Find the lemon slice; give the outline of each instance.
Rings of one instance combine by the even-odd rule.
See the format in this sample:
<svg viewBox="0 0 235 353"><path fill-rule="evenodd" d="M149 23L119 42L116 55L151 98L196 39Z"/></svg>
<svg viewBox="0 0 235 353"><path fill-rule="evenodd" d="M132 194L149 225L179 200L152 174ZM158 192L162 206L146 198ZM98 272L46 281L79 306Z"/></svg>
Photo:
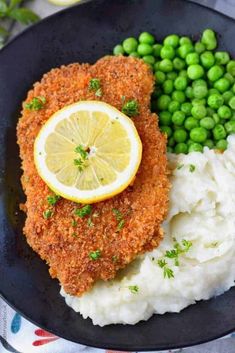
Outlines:
<svg viewBox="0 0 235 353"><path fill-rule="evenodd" d="M91 101L80 101L80 102L67 106L54 114L45 124L40 131L35 141L34 148L34 158L36 167L40 176L51 189L57 194L65 198L76 202L87 203L93 203L110 198L124 190L132 181L136 174L141 161L142 153L142 145L138 133L132 120L115 108L103 102Z"/></svg>
<svg viewBox="0 0 235 353"><path fill-rule="evenodd" d="M72 5L81 1L82 0L50 0L48 1L56 5L61 6L67 6Z"/></svg>

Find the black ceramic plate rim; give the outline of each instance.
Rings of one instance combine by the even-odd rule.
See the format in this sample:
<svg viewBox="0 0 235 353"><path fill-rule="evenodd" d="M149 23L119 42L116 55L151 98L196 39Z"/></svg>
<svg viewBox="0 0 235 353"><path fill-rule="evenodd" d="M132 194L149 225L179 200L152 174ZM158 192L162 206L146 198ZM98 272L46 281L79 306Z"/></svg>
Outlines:
<svg viewBox="0 0 235 353"><path fill-rule="evenodd" d="M130 346L126 346L118 344L113 344L112 347L108 346L101 341L94 341L87 338L85 339L80 339L79 344L97 348L106 349L133 351L155 351L171 349L176 349L188 347L188 344L182 344L174 347L170 346L158 346L158 350L153 346L146 349L145 345L136 347L130 344ZM66 12L72 11L76 7L82 6L92 1L94 2L98 0L81 0L81 2L77 4L61 10L41 20L37 23L28 27L21 32L9 41L0 51L0 55L4 52L16 41L27 33L42 25L43 26L45 22L50 21L50 19L60 15ZM190 346L201 344L217 339L230 334L235 330L235 326L231 329L226 331L222 331L219 335L212 335L206 339L196 340L190 343ZM16 305L11 304L5 296L0 292L0 297L11 307L15 310L23 317L32 323L38 326L37 322L26 315L20 310L18 310ZM204 5L196 3L192 1L189 1L192 6L198 7L205 8L209 11L216 13L225 18L235 21L235 20L228 16L216 10L210 8ZM40 325L40 327L51 333L61 337L57 329L52 330L45 325ZM76 340L70 340L71 342L78 343ZM177 0L182 2L186 0Z"/></svg>

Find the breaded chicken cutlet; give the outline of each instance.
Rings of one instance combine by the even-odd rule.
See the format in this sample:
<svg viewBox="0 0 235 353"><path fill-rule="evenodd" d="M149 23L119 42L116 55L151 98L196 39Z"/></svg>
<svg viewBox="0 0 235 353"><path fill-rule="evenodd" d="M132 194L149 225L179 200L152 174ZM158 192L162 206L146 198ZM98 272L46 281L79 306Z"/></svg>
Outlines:
<svg viewBox="0 0 235 353"><path fill-rule="evenodd" d="M27 217L24 229L28 244L49 264L51 277L57 277L67 293L79 296L90 289L97 280L108 280L114 278L118 270L124 267L141 253L152 249L158 245L162 237L161 224L166 214L168 205L168 188L166 150L166 139L159 131L157 123L157 115L150 113L150 98L154 82L152 73L146 64L141 60L119 56L120 57L105 57L93 65L83 64L73 64L52 70L43 76L41 82L37 82L28 94L26 102L30 102L33 97L42 96L46 98L46 104L44 108L38 111L30 111L24 108L17 129L17 133L23 172L22 183L27 199L25 206ZM48 208L47 196L52 194L50 190L45 183L39 176L34 165L33 148L35 139L41 127L50 117L54 113L63 107L80 100L100 100L108 103L121 110L124 98L137 100L139 104L139 115L133 119L143 144L143 155L141 164L133 184L120 194L108 200L94 204L92 210L92 217L93 227L89 226L87 217L81 218L75 215L75 211L79 206L74 202L61 198L54 207L53 217L46 219L42 215ZM99 78L102 86L102 97L97 98L93 92L88 89L89 81L93 78ZM113 211L116 208L123 216L124 224L121 230L117 231L117 220ZM99 259L95 260L89 254L98 252Z"/></svg>

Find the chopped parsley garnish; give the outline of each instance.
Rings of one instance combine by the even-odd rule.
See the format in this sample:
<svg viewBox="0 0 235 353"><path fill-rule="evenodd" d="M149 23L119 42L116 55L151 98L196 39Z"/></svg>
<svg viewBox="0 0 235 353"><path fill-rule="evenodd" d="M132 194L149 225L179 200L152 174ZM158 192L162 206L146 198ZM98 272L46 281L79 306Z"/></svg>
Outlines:
<svg viewBox="0 0 235 353"><path fill-rule="evenodd" d="M184 166L184 164L181 164L177 166L177 170L179 170L183 168Z"/></svg>
<svg viewBox="0 0 235 353"><path fill-rule="evenodd" d="M75 210L75 215L79 216L80 218L84 218L86 216L91 214L92 210L92 206L90 205L86 205L81 208Z"/></svg>
<svg viewBox="0 0 235 353"><path fill-rule="evenodd" d="M80 156L80 158L74 159L74 165L77 166L79 171L82 172L86 165L85 161L89 158L88 157L89 153L86 151L82 145L80 145L75 148L75 152L79 154Z"/></svg>
<svg viewBox="0 0 235 353"><path fill-rule="evenodd" d="M102 93L103 95L102 90L100 87L95 93L96 96L98 97L102 97Z"/></svg>
<svg viewBox="0 0 235 353"><path fill-rule="evenodd" d="M47 197L47 201L49 205L54 206L61 197L58 195L50 195Z"/></svg>
<svg viewBox="0 0 235 353"><path fill-rule="evenodd" d="M37 111L43 108L46 102L46 98L41 96L37 97L34 97L30 102L26 103L25 103L24 107L29 110L33 111Z"/></svg>
<svg viewBox="0 0 235 353"><path fill-rule="evenodd" d="M99 97L103 96L102 95L102 91L101 86L100 79L96 78L94 78L90 80L88 88L90 89L88 90L95 91L95 95Z"/></svg>
<svg viewBox="0 0 235 353"><path fill-rule="evenodd" d="M76 220L72 220L72 225L73 227L77 226L77 221Z"/></svg>
<svg viewBox="0 0 235 353"><path fill-rule="evenodd" d="M132 286L128 286L128 288L131 292L131 293L135 294L138 293L139 289L140 288L136 285L130 285Z"/></svg>
<svg viewBox="0 0 235 353"><path fill-rule="evenodd" d="M99 259L101 256L101 251L99 250L95 250L97 251L93 251L89 253L89 258L94 261Z"/></svg>
<svg viewBox="0 0 235 353"><path fill-rule="evenodd" d="M190 163L189 170L191 173L195 171L196 168L195 165L191 164Z"/></svg>
<svg viewBox="0 0 235 353"><path fill-rule="evenodd" d="M164 257L169 259L174 260L174 264L175 266L179 266L179 257L180 255L185 253L188 252L192 245L192 242L186 240L182 240L181 244L175 242L174 249L168 250L165 253ZM163 272L164 278L174 278L174 274L173 270L168 267L168 264L166 260L164 259L159 259L157 263L158 263L159 267L163 269Z"/></svg>
<svg viewBox="0 0 235 353"><path fill-rule="evenodd" d="M119 230L123 229L125 223L125 219L124 221L123 216L121 212L117 209L113 208L112 211L115 216L118 223L117 226L117 231L121 231Z"/></svg>
<svg viewBox="0 0 235 353"><path fill-rule="evenodd" d="M139 113L139 109L138 102L135 100L129 100L123 104L122 108L122 112L126 115L130 117L134 117L138 115Z"/></svg>
<svg viewBox="0 0 235 353"><path fill-rule="evenodd" d="M79 236L75 233L73 233L72 235L73 237L77 237Z"/></svg>
<svg viewBox="0 0 235 353"><path fill-rule="evenodd" d="M92 222L92 217L90 216L87 221L87 223L89 227L93 227L94 225L93 220Z"/></svg>
<svg viewBox="0 0 235 353"><path fill-rule="evenodd" d="M112 256L112 260L113 262L117 262L118 261L118 257L119 256L116 255Z"/></svg>
<svg viewBox="0 0 235 353"><path fill-rule="evenodd" d="M48 209L49 210L45 210L43 213L43 215L44 219L48 219L52 217L53 213L53 211Z"/></svg>

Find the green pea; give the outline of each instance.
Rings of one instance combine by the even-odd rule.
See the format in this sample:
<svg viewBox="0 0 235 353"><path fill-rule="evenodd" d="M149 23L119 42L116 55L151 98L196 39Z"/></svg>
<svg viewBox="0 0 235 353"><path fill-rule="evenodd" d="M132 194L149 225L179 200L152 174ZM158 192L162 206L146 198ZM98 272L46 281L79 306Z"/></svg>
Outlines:
<svg viewBox="0 0 235 353"><path fill-rule="evenodd" d="M137 48L137 51L140 56L142 56L151 55L153 51L153 47L149 44L144 43L140 43Z"/></svg>
<svg viewBox="0 0 235 353"><path fill-rule="evenodd" d="M235 94L235 83L232 87L232 90Z"/></svg>
<svg viewBox="0 0 235 353"><path fill-rule="evenodd" d="M170 94L172 93L174 88L173 81L171 80L166 80L163 84L163 90L165 94Z"/></svg>
<svg viewBox="0 0 235 353"><path fill-rule="evenodd" d="M175 143L174 137L170 137L168 140L167 145L168 143L168 146L172 147L176 144Z"/></svg>
<svg viewBox="0 0 235 353"><path fill-rule="evenodd" d="M215 59L213 53L209 51L206 51L202 53L200 57L201 63L203 67L207 69L211 68L214 64L215 63Z"/></svg>
<svg viewBox="0 0 235 353"><path fill-rule="evenodd" d="M189 117L185 119L184 125L185 129L189 130L189 131L199 126L199 121L193 117Z"/></svg>
<svg viewBox="0 0 235 353"><path fill-rule="evenodd" d="M167 135L167 137L170 137L172 134L172 129L168 126L161 126L160 128L161 132Z"/></svg>
<svg viewBox="0 0 235 353"><path fill-rule="evenodd" d="M192 44L192 40L188 37L184 36L180 38L179 43L181 46L187 44L193 45Z"/></svg>
<svg viewBox="0 0 235 353"><path fill-rule="evenodd" d="M167 146L167 152L169 153L173 153L173 148L169 146Z"/></svg>
<svg viewBox="0 0 235 353"><path fill-rule="evenodd" d="M188 79L187 70L182 70L179 72L179 76L181 77L184 77Z"/></svg>
<svg viewBox="0 0 235 353"><path fill-rule="evenodd" d="M185 118L185 113L181 111L177 111L173 113L172 117L172 121L175 125L179 126L183 125Z"/></svg>
<svg viewBox="0 0 235 353"><path fill-rule="evenodd" d="M173 64L171 60L167 59L163 59L160 63L159 67L161 71L166 72L171 72L173 69Z"/></svg>
<svg viewBox="0 0 235 353"><path fill-rule="evenodd" d="M205 98L207 96L208 92L208 90L206 86L202 85L198 85L193 87L193 94L195 98L200 99Z"/></svg>
<svg viewBox="0 0 235 353"><path fill-rule="evenodd" d="M234 84L235 80L234 78L230 73L226 72L224 75L224 78L228 79L231 85Z"/></svg>
<svg viewBox="0 0 235 353"><path fill-rule="evenodd" d="M174 81L177 77L177 73L174 71L170 72L169 72L165 75L167 75L167 79L173 80Z"/></svg>
<svg viewBox="0 0 235 353"><path fill-rule="evenodd" d="M230 108L224 105L222 105L218 110L217 112L220 118L223 119L228 119L232 116L232 112Z"/></svg>
<svg viewBox="0 0 235 353"><path fill-rule="evenodd" d="M235 121L233 120L231 120L224 124L227 133L230 134L235 133Z"/></svg>
<svg viewBox="0 0 235 353"><path fill-rule="evenodd" d="M204 71L203 67L197 64L195 65L190 65L188 68L187 72L188 76L191 80L195 80L200 78L204 75Z"/></svg>
<svg viewBox="0 0 235 353"><path fill-rule="evenodd" d="M217 109L223 105L224 101L224 99L222 95L217 94L213 94L209 96L207 102L210 107L214 109Z"/></svg>
<svg viewBox="0 0 235 353"><path fill-rule="evenodd" d="M169 45L164 45L161 50L161 51L160 55L162 59L170 59L170 60L174 58L175 56L175 51L173 47Z"/></svg>
<svg viewBox="0 0 235 353"><path fill-rule="evenodd" d="M223 77L224 78L221 78L217 81L215 82L214 86L219 92L223 93L229 89L230 85L230 84L229 80Z"/></svg>
<svg viewBox="0 0 235 353"><path fill-rule="evenodd" d="M220 124L218 124L214 127L213 132L213 136L215 140L220 140L225 138L226 136L226 132L224 126Z"/></svg>
<svg viewBox="0 0 235 353"><path fill-rule="evenodd" d="M226 67L227 72L230 73L234 78L235 76L235 60L231 60L231 62L230 60Z"/></svg>
<svg viewBox="0 0 235 353"><path fill-rule="evenodd" d="M169 102L170 104L171 98L167 95L161 95L158 100L158 109L161 111L167 110L168 108Z"/></svg>
<svg viewBox="0 0 235 353"><path fill-rule="evenodd" d="M178 102L182 104L183 103L185 102L186 98L184 92L176 90L176 92L175 90L172 94L172 100L178 101Z"/></svg>
<svg viewBox="0 0 235 353"><path fill-rule="evenodd" d="M189 85L186 89L185 93L187 98L189 99L193 99L194 95L193 94L193 88L190 86Z"/></svg>
<svg viewBox="0 0 235 353"><path fill-rule="evenodd" d="M214 145L214 144L213 140L209 139L207 139L203 144L203 146L207 146L209 149L213 149Z"/></svg>
<svg viewBox="0 0 235 353"><path fill-rule="evenodd" d="M179 45L179 36L175 34L170 34L172 35L167 35L169 36L165 37L164 41L164 45L169 45L175 48Z"/></svg>
<svg viewBox="0 0 235 353"><path fill-rule="evenodd" d="M228 52L224 51L219 51L215 53L216 64L217 63L219 65L225 65L230 61L230 57Z"/></svg>
<svg viewBox="0 0 235 353"><path fill-rule="evenodd" d="M195 142L200 143L204 142L207 138L207 132L205 128L201 127L197 127L193 128L190 132L190 136L191 140L193 140Z"/></svg>
<svg viewBox="0 0 235 353"><path fill-rule="evenodd" d="M216 148L222 151L226 150L228 145L228 142L224 139L219 140L216 144Z"/></svg>
<svg viewBox="0 0 235 353"><path fill-rule="evenodd" d="M174 152L177 154L184 153L182 154L187 154L188 150L188 147L186 143L181 143L183 142L176 144L176 146L174 148Z"/></svg>
<svg viewBox="0 0 235 353"><path fill-rule="evenodd" d="M194 53L196 52L187 54L186 59L187 66L188 65L192 65L199 64L199 57L198 53Z"/></svg>
<svg viewBox="0 0 235 353"><path fill-rule="evenodd" d="M191 115L192 105L190 102L186 102L182 104L181 107L181 111L185 113L186 116L190 116Z"/></svg>
<svg viewBox="0 0 235 353"><path fill-rule="evenodd" d="M215 112L215 110L209 107L207 107L207 115L208 117L212 117Z"/></svg>
<svg viewBox="0 0 235 353"><path fill-rule="evenodd" d="M165 73L161 71L156 71L154 75L157 83L160 84L161 84L165 81L166 77Z"/></svg>
<svg viewBox="0 0 235 353"><path fill-rule="evenodd" d="M218 124L220 120L220 119L217 113L215 113L215 115L214 113L212 117L215 122L215 124Z"/></svg>
<svg viewBox="0 0 235 353"><path fill-rule="evenodd" d="M195 143L190 139L188 139L187 142L188 147L192 145L193 144Z"/></svg>
<svg viewBox="0 0 235 353"><path fill-rule="evenodd" d="M206 99L204 98L200 99L196 98L194 98L191 102L193 106L201 105L202 106L206 105Z"/></svg>
<svg viewBox="0 0 235 353"><path fill-rule="evenodd" d="M156 57L160 57L160 53L163 46L160 44L154 44L153 47L153 55Z"/></svg>
<svg viewBox="0 0 235 353"><path fill-rule="evenodd" d="M177 57L175 59L174 57L173 64L174 68L179 71L183 69L185 66L185 61Z"/></svg>
<svg viewBox="0 0 235 353"><path fill-rule="evenodd" d="M176 90L183 91L186 89L187 85L187 79L184 77L177 77L175 81L174 82L174 86Z"/></svg>
<svg viewBox="0 0 235 353"><path fill-rule="evenodd" d="M220 93L217 89L213 88L210 88L208 91L208 96L215 94L221 95L220 94Z"/></svg>
<svg viewBox="0 0 235 353"><path fill-rule="evenodd" d="M171 113L168 111L161 111L159 114L159 120L161 125L166 125L166 126L171 124L172 120L171 117Z"/></svg>
<svg viewBox="0 0 235 353"><path fill-rule="evenodd" d="M209 69L209 70L207 74L209 80L213 82L216 81L223 76L223 70L221 66L215 65L213 66Z"/></svg>
<svg viewBox="0 0 235 353"><path fill-rule="evenodd" d="M199 143L194 143L190 145L188 150L189 154L191 152L202 152L203 150L203 146Z"/></svg>
<svg viewBox="0 0 235 353"><path fill-rule="evenodd" d="M235 104L232 106L234 106L234 108L231 106L230 106L229 101L234 97L234 93L231 91L227 91L222 94L222 95L224 99L224 103L227 104L233 109L235 109ZM235 103L235 101L233 102Z"/></svg>
<svg viewBox="0 0 235 353"><path fill-rule="evenodd" d="M208 117L206 117L200 120L200 126L208 130L210 130L214 128L215 127L215 123L213 119L214 118Z"/></svg>
<svg viewBox="0 0 235 353"><path fill-rule="evenodd" d="M191 44L184 44L180 46L177 50L178 55L183 59L185 59L188 54L194 51L193 45Z"/></svg>
<svg viewBox="0 0 235 353"><path fill-rule="evenodd" d="M201 119L205 117L207 112L206 107L202 105L194 105L191 111L192 116L195 118L200 120ZM201 141L197 141L195 142L199 142Z"/></svg>
<svg viewBox="0 0 235 353"><path fill-rule="evenodd" d="M132 58L133 57L140 58L140 56L137 52L133 52L129 54Z"/></svg>
<svg viewBox="0 0 235 353"><path fill-rule="evenodd" d="M180 109L180 103L177 101L172 100L169 104L168 106L168 110L170 113L174 113L176 111Z"/></svg>
<svg viewBox="0 0 235 353"><path fill-rule="evenodd" d="M138 46L138 42L135 37L131 37L126 39L123 41L123 48L126 53L129 54L136 51Z"/></svg>
<svg viewBox="0 0 235 353"><path fill-rule="evenodd" d="M155 41L155 39L153 35L147 32L142 32L139 37L139 42L141 43L153 45Z"/></svg>
<svg viewBox="0 0 235 353"><path fill-rule="evenodd" d="M115 56L120 55L124 55L124 50L122 45L120 44L119 44L115 46L113 50L113 53Z"/></svg>
<svg viewBox="0 0 235 353"><path fill-rule="evenodd" d="M234 97L230 98L229 102L229 106L234 110L235 110L235 96L232 96Z"/></svg>
<svg viewBox="0 0 235 353"><path fill-rule="evenodd" d="M207 50L214 50L216 48L217 44L216 36L214 31L210 29L207 29L203 31L201 41L206 46Z"/></svg>
<svg viewBox="0 0 235 353"><path fill-rule="evenodd" d="M154 70L155 72L160 70L160 61L156 62L155 62L154 66Z"/></svg>
<svg viewBox="0 0 235 353"><path fill-rule="evenodd" d="M187 133L184 129L180 128L180 129L175 130L173 135L175 140L177 143L184 142L186 141L187 137Z"/></svg>
<svg viewBox="0 0 235 353"><path fill-rule="evenodd" d="M203 79L196 79L198 80L194 80L192 83L192 86L193 88L197 86L203 86L207 87L207 82Z"/></svg>
<svg viewBox="0 0 235 353"><path fill-rule="evenodd" d="M155 59L154 56L150 55L145 55L147 56L143 56L143 60L148 64L154 65L153 64L155 63Z"/></svg>
<svg viewBox="0 0 235 353"><path fill-rule="evenodd" d="M197 52L199 54L203 53L206 49L206 48L204 44L200 42L196 42L194 48L196 53Z"/></svg>

